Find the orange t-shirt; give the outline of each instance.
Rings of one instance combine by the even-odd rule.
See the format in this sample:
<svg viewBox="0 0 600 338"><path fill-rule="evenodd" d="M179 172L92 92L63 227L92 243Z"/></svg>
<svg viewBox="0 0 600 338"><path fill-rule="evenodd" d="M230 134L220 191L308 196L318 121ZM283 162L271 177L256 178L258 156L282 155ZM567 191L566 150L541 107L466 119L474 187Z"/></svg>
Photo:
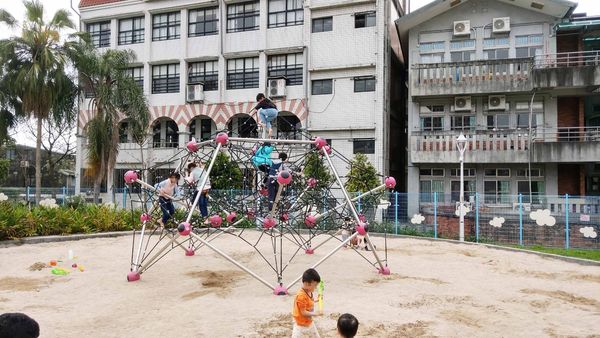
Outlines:
<svg viewBox="0 0 600 338"><path fill-rule="evenodd" d="M302 309L306 311L313 311L314 306L314 302L311 295L308 294L304 289L300 288L295 297L292 315L297 325L302 326L309 326L312 322L312 318L310 317L303 316L301 310Z"/></svg>

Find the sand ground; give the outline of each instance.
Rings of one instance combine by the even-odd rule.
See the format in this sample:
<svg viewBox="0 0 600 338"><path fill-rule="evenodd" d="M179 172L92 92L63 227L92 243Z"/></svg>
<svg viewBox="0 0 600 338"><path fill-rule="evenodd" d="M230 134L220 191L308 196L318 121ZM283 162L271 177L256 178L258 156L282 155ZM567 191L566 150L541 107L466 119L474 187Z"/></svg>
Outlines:
<svg viewBox="0 0 600 338"><path fill-rule="evenodd" d="M505 251L476 246L402 238L388 240L388 257L392 275L384 277L352 250L343 250L317 268L325 282L325 315L315 321L323 337L335 337L335 319L342 313L351 312L360 320L359 337L419 337L423 336L486 337L515 337L600 336L600 266L585 266L530 254ZM292 296L273 296L266 287L208 249L203 247L194 257L186 257L179 247L142 275L142 279L134 283L126 283L131 251L131 237L120 237L0 248L0 312L25 312L40 322L42 337L290 337ZM270 281L275 282L275 275L252 248L231 236L220 236L213 243ZM290 281L335 246L331 240L313 255L299 254L285 272L285 281ZM72 265L66 258L69 248L75 252L75 261L86 269L82 272L74 270L67 276L55 276L42 264L54 259L63 259L62 266ZM382 256L383 239L375 238L376 243ZM257 245L267 252L270 241ZM293 248L287 244L285 254L293 252ZM297 283L291 290L292 295L299 288ZM256 238L257 233L250 233L249 237Z"/></svg>

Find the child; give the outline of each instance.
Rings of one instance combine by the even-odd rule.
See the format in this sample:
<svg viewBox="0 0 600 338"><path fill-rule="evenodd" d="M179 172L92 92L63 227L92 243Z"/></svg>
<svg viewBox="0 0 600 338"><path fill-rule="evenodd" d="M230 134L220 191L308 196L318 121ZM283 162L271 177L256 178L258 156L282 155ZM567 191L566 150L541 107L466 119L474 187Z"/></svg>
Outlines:
<svg viewBox="0 0 600 338"><path fill-rule="evenodd" d="M354 222L351 217L346 217L344 220L344 224L342 225L342 229L341 233L342 237L342 241L346 241L351 235L351 229L354 224ZM346 248L351 248L352 246L352 242L351 244L350 241L343 246Z"/></svg>
<svg viewBox="0 0 600 338"><path fill-rule="evenodd" d="M321 280L317 271L311 268L304 272L302 278L302 286L295 296L292 315L294 320L292 338L308 336L320 337L311 317L316 316L321 316L323 313L315 311L314 307L313 292Z"/></svg>
<svg viewBox="0 0 600 338"><path fill-rule="evenodd" d="M35 338L39 337L39 324L33 319L26 315L22 313L5 313L0 316L0 337L8 337L31 338Z"/></svg>
<svg viewBox="0 0 600 338"><path fill-rule="evenodd" d="M176 173L171 173L167 179L157 184L156 186L159 196L159 203L163 215L161 220L159 220L160 226L164 227L168 220L174 215L175 209L171 197L179 195L178 182L180 178L180 174Z"/></svg>
<svg viewBox="0 0 600 338"><path fill-rule="evenodd" d="M273 163L272 159L270 157L273 150L273 146L269 142L265 142L256 152L252 158L253 163L261 172L265 173L265 177L262 182L263 185L266 185L268 177L269 170Z"/></svg>
<svg viewBox="0 0 600 338"><path fill-rule="evenodd" d="M189 175L187 179L190 184L198 184L206 173L201 164L199 167L197 163L192 162L188 164L188 171ZM208 193L211 187L209 178L207 178L206 182L203 188L200 196L198 202L198 207L203 218L204 217L208 217ZM198 189L196 188L192 197L192 204L195 199L198 193Z"/></svg>
<svg viewBox="0 0 600 338"><path fill-rule="evenodd" d="M271 123L278 116L278 112L277 108L273 102L267 98L265 96L263 93L259 93L256 98L257 104L253 109L258 111L259 117L259 126L268 128L268 138L272 138L272 127Z"/></svg>
<svg viewBox="0 0 600 338"><path fill-rule="evenodd" d="M345 313L338 318L337 325L337 331L340 337L345 338L352 338L356 335L358 328L359 323L357 319L351 314Z"/></svg>

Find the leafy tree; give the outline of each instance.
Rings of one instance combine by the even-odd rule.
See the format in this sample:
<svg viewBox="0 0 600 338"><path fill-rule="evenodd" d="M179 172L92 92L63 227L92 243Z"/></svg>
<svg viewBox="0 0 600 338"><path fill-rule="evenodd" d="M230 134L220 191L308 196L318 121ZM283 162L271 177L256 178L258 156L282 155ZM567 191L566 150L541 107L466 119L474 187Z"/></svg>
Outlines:
<svg viewBox="0 0 600 338"><path fill-rule="evenodd" d="M0 184L2 184L9 174L9 171L10 161L6 159L0 159Z"/></svg>
<svg viewBox="0 0 600 338"><path fill-rule="evenodd" d="M147 131L149 124L149 108L142 90L134 80L128 74L126 70L135 59L135 54L129 50L108 50L100 54L90 43L82 43L71 48L70 55L77 69L84 91L90 96L89 107L93 114L85 130L88 141L88 164L94 176L94 202L98 201L101 184L105 178L111 183L118 152L119 140L119 122L126 117L136 140Z"/></svg>
<svg viewBox="0 0 600 338"><path fill-rule="evenodd" d="M345 185L346 190L350 192L366 192L376 187L379 183L379 181L376 170L365 155L361 153L357 153L352 161L350 162L349 167L348 180Z"/></svg>
<svg viewBox="0 0 600 338"><path fill-rule="evenodd" d="M76 93L74 84L66 72L68 42L61 42L61 32L68 28L76 28L67 10L59 10L55 13L50 21L44 22L44 9L40 0L23 1L26 11L26 18L21 24L6 10L0 9L0 22L10 27L20 27L22 35L0 40L0 86L7 97L2 100L2 125L10 125L11 113L37 118L36 163L36 201L40 202L41 192L41 148L42 122L50 117L61 120L64 114L72 114ZM4 132L5 127L1 127L0 134Z"/></svg>
<svg viewBox="0 0 600 338"><path fill-rule="evenodd" d="M317 180L317 184L316 189L319 190L326 188L331 184L334 178L329 170L329 166L325 164L323 160L317 151L311 151L307 156L305 166L303 172L306 179L314 178Z"/></svg>
<svg viewBox="0 0 600 338"><path fill-rule="evenodd" d="M219 152L216 158L210 174L211 186L212 189L241 189L243 184L243 174L237 163L231 160L229 156L223 152Z"/></svg>

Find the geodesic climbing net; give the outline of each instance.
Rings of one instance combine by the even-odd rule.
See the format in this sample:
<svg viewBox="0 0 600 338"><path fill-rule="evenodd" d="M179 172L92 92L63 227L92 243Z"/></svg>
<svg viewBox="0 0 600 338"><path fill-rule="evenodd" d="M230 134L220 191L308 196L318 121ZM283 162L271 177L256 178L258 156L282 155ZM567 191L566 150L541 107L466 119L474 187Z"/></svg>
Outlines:
<svg viewBox="0 0 600 338"><path fill-rule="evenodd" d="M206 246L259 281L277 294L285 294L290 287L300 280L301 276L287 283L283 281L284 272L299 253L312 254L325 243L333 239L339 241L338 245L311 266L316 267L345 246L356 241L357 236L363 236L364 244L373 256L351 248L382 274L389 274L387 263L387 240L384 245L385 257L380 257L368 234L368 220L355 205L359 200L364 209L375 207L381 202L385 202L386 189L394 189L395 179L391 177L384 178L382 184L353 198L349 195L332 161L332 156L345 163L350 162L320 138L297 140L284 140L230 137L222 131L212 140L200 142L193 140L172 158L160 165L168 163L175 167L174 171L184 173L188 163L208 163L205 173L198 182L191 183L184 179L181 196L169 196L183 213L176 213L169 224L158 226L161 211L157 188L142 180L143 174L132 170L125 174L125 182L131 186L130 191L131 206L142 209L141 230L133 232L130 272L127 276L128 281L140 280L140 276L167 254L177 248L183 249L186 256L193 256L201 247ZM203 191L220 152L225 153L244 172L241 189L210 191L210 216L205 219L199 215L196 206ZM275 273L276 283L269 282L210 242L222 235L231 236L254 249L260 258ZM255 151L266 142L272 144L276 152L284 152L289 156L285 168L274 175L257 171L252 162ZM272 252L261 252L261 241L270 241ZM283 245L290 245L295 248L292 255L284 257ZM318 180L319 170L330 171L329 179ZM252 231L259 231L258 240L249 240L247 234ZM274 186L270 197L264 185L264 181ZM312 169L310 175L305 174L309 165ZM339 236L344 230L347 236Z"/></svg>

